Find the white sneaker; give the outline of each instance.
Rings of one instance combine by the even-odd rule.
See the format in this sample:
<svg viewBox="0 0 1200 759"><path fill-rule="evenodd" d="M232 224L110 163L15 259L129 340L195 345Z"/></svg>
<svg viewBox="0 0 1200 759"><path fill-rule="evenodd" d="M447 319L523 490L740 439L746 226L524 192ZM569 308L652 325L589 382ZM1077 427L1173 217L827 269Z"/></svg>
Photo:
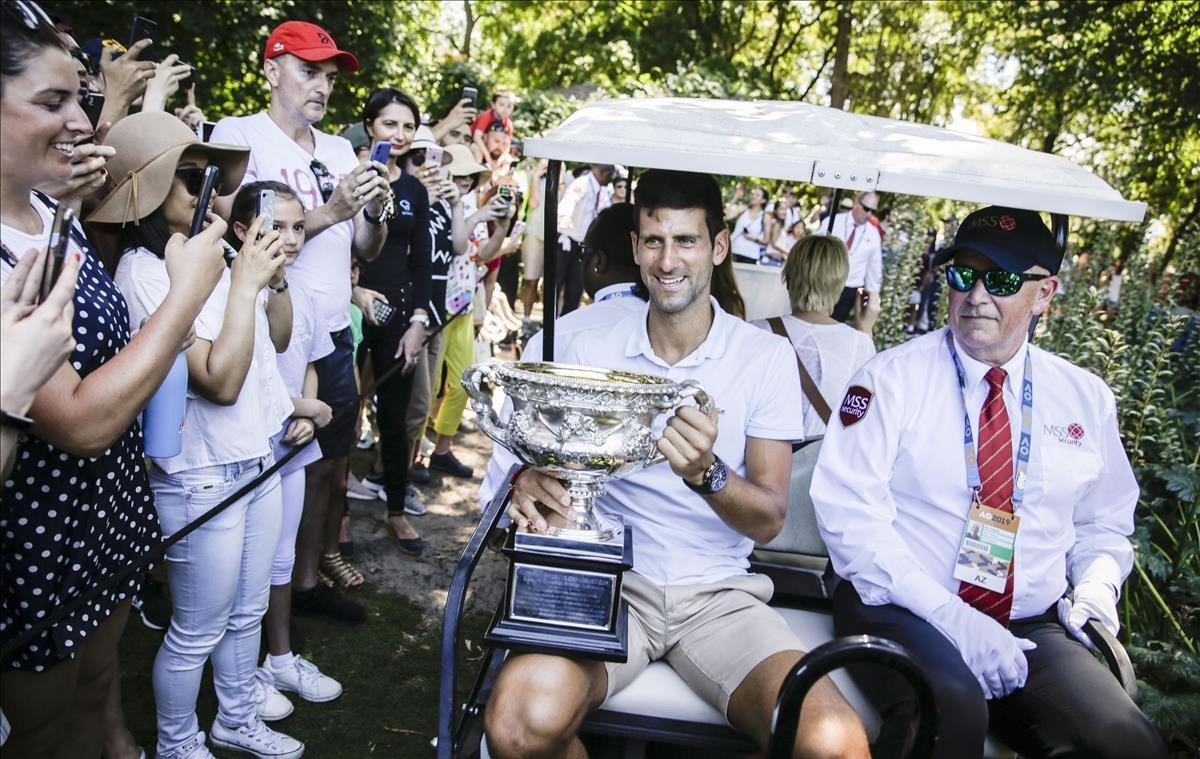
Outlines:
<svg viewBox="0 0 1200 759"><path fill-rule="evenodd" d="M186 743L170 751L157 753L158 759L216 759L207 748L205 744L205 736L204 732L199 732Z"/></svg>
<svg viewBox="0 0 1200 759"><path fill-rule="evenodd" d="M426 514L428 509L416 487L410 483L406 488L406 494L403 511L405 515L420 516Z"/></svg>
<svg viewBox="0 0 1200 759"><path fill-rule="evenodd" d="M315 665L298 655L294 655L290 666L278 670L270 666L269 659L263 666L273 679L275 685L278 689L296 693L304 700L319 703L331 701L342 695L342 686L335 680L321 673Z"/></svg>
<svg viewBox="0 0 1200 759"><path fill-rule="evenodd" d="M211 738L214 746L249 753L257 759L297 759L304 754L304 744L293 738L270 728L257 716L252 722L234 729L226 728L215 719L211 729Z"/></svg>
<svg viewBox="0 0 1200 759"><path fill-rule="evenodd" d="M369 475L361 479L360 483L363 488L376 495L374 496L386 501L385 490L385 485L381 482L376 482L370 479Z"/></svg>
<svg viewBox="0 0 1200 759"><path fill-rule="evenodd" d="M294 706L275 686L272 674L266 669L261 667L256 670L254 682L252 686L252 699L255 703L257 715L264 721L277 721L285 718L293 712Z"/></svg>

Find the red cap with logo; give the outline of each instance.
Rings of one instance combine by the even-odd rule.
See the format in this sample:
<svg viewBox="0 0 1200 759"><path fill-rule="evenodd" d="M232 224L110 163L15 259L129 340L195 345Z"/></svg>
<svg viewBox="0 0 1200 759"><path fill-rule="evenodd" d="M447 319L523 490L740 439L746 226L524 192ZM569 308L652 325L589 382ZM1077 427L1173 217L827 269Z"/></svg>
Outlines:
<svg viewBox="0 0 1200 759"><path fill-rule="evenodd" d="M264 60L269 60L285 54L290 54L308 62L316 62L334 59L340 69L356 72L360 67L358 60L353 54L338 49L331 36L321 27L311 23L300 21L287 21L276 27L271 33L267 40L264 52Z"/></svg>

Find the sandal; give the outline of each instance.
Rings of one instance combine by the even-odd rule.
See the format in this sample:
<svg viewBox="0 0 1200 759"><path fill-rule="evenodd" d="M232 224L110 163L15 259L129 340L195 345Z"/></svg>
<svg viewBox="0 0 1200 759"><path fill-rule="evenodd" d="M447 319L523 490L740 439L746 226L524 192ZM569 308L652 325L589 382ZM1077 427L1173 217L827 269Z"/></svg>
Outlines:
<svg viewBox="0 0 1200 759"><path fill-rule="evenodd" d="M320 568L318 568L316 573L318 584L331 589L335 586L335 581Z"/></svg>
<svg viewBox="0 0 1200 759"><path fill-rule="evenodd" d="M344 560L340 552L322 554L321 569L327 574L343 589L353 589L362 586L365 581L364 575Z"/></svg>

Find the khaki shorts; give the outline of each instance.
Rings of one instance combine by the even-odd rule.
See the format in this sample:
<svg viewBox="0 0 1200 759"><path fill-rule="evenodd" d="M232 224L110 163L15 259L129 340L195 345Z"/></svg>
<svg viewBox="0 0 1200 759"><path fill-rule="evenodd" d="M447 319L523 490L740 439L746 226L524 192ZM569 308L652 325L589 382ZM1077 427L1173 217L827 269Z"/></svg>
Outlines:
<svg viewBox="0 0 1200 759"><path fill-rule="evenodd" d="M543 240L539 237L535 237L527 232L523 240L521 252L523 267L522 278L527 281L536 281L541 278L544 270L544 247Z"/></svg>
<svg viewBox="0 0 1200 759"><path fill-rule="evenodd" d="M781 616L766 604L773 593L773 582L765 575L732 576L716 584L659 586L633 571L624 573L623 596L629 605L629 655L627 663L605 663L608 680L608 698L633 682L652 661L664 659L695 692L726 715L729 698L754 667L774 653L804 650Z"/></svg>

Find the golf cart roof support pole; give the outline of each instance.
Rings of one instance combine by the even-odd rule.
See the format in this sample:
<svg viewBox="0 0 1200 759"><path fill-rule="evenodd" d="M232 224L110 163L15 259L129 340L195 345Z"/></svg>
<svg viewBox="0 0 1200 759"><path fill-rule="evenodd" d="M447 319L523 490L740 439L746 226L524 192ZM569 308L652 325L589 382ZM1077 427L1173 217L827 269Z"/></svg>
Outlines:
<svg viewBox="0 0 1200 759"><path fill-rule="evenodd" d="M548 163L546 179L546 190L544 200L544 245L543 348L541 361L554 361L555 323L557 311L557 295L559 278L558 267L558 194L561 161L551 159Z"/></svg>
<svg viewBox="0 0 1200 759"><path fill-rule="evenodd" d="M832 234L835 217L838 211L842 192L840 188L834 188L834 190L829 211L826 234Z"/></svg>

